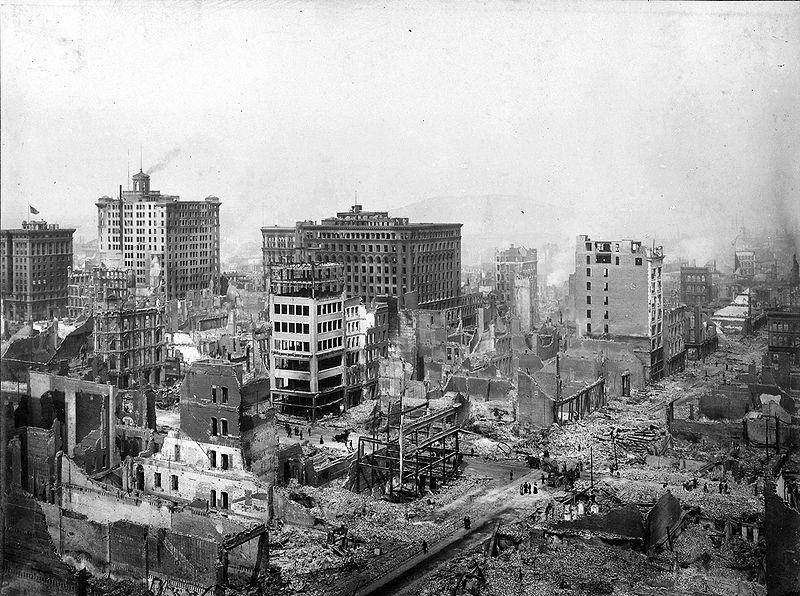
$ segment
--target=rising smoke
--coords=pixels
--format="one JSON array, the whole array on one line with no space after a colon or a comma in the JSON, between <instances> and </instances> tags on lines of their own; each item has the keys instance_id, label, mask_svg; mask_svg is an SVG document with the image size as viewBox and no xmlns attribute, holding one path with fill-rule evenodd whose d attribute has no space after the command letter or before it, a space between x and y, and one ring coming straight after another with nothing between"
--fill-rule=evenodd
<instances>
[{"instance_id":1,"label":"rising smoke","mask_svg":"<svg viewBox=\"0 0 800 596\"><path fill-rule=\"evenodd\" d=\"M162 170L174 159L182 153L181 149L179 147L175 147L160 158L158 162L154 165L149 168L146 172L149 175Z\"/></svg>"}]
</instances>

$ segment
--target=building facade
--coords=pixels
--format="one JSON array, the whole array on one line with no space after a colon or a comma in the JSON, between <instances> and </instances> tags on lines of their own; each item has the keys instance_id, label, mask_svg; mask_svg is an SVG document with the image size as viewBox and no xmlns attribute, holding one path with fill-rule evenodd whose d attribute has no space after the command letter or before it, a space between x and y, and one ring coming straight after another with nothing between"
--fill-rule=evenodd
<instances>
[{"instance_id":1,"label":"building facade","mask_svg":"<svg viewBox=\"0 0 800 596\"><path fill-rule=\"evenodd\" d=\"M66 313L68 293L68 269L73 265L73 228L60 228L58 224L49 224L44 220L23 222L20 228L0 230L0 286L3 302L3 315L10 320L21 321L47 319Z\"/></svg>"},{"instance_id":2,"label":"building facade","mask_svg":"<svg viewBox=\"0 0 800 596\"><path fill-rule=\"evenodd\" d=\"M129 275L127 271L102 267L93 267L81 269L69 269L68 282L68 293L67 316L74 319L94 312L95 308L112 296L123 298L127 297L129 279Z\"/></svg>"},{"instance_id":3,"label":"building facade","mask_svg":"<svg viewBox=\"0 0 800 596\"><path fill-rule=\"evenodd\" d=\"M674 373L684 371L686 362L686 340L688 333L687 308L684 304L665 308L664 313L663 331L664 335L663 341L664 351L664 375L668 376Z\"/></svg>"},{"instance_id":4,"label":"building facade","mask_svg":"<svg viewBox=\"0 0 800 596\"><path fill-rule=\"evenodd\" d=\"M528 249L524 247L516 247L512 244L509 249L495 252L495 288L504 303L516 314L520 317L522 331L531 331L538 321L538 262L536 249Z\"/></svg>"},{"instance_id":5,"label":"building facade","mask_svg":"<svg viewBox=\"0 0 800 596\"><path fill-rule=\"evenodd\" d=\"M694 267L682 266L680 270L680 289L681 301L687 305L693 305L697 304L702 305L708 304L712 301L713 293L712 272L706 267Z\"/></svg>"},{"instance_id":6,"label":"building facade","mask_svg":"<svg viewBox=\"0 0 800 596\"><path fill-rule=\"evenodd\" d=\"M349 212L340 212L334 217L317 222L309 221L297 222L295 229L295 245L299 259L308 259L318 262L335 262L342 266L344 274L344 290L349 297L360 297L367 303L377 296L403 296L409 293L416 293L415 303L421 308L443 308L457 305L461 286L461 224L435 223L410 223L408 218L389 217L388 212L365 212L360 205L354 205ZM267 257L282 256L281 251L264 248L275 240L274 235L284 234L288 244L288 228L283 232L275 232L273 228L263 228L263 248Z\"/></svg>"},{"instance_id":7,"label":"building facade","mask_svg":"<svg viewBox=\"0 0 800 596\"><path fill-rule=\"evenodd\" d=\"M178 196L164 195L150 188L150 177L141 171L133 177L133 190L123 191L121 186L118 199L105 196L98 200L98 238L100 260L109 268L132 270L136 286L154 288L162 285L169 299L182 299L188 291L212 287L218 283L220 271L219 239L219 216L220 200L212 195L201 201L181 201Z\"/></svg>"},{"instance_id":8,"label":"building facade","mask_svg":"<svg viewBox=\"0 0 800 596\"><path fill-rule=\"evenodd\" d=\"M94 356L107 364L109 376L117 387L126 388L136 383L148 383L155 386L162 382L166 355L164 329L164 307L157 304L137 303L132 300L125 300L111 298L94 312Z\"/></svg>"},{"instance_id":9,"label":"building facade","mask_svg":"<svg viewBox=\"0 0 800 596\"><path fill-rule=\"evenodd\" d=\"M755 274L755 252L751 250L741 250L735 251L734 258L734 273L737 277L748 278L752 278Z\"/></svg>"},{"instance_id":10,"label":"building facade","mask_svg":"<svg viewBox=\"0 0 800 596\"><path fill-rule=\"evenodd\" d=\"M345 367L346 363L344 277L341 264L336 263L297 263L272 267L269 304L272 333L269 356L271 400L278 412L304 417L315 420L326 414L339 414L347 407Z\"/></svg>"},{"instance_id":11,"label":"building facade","mask_svg":"<svg viewBox=\"0 0 800 596\"><path fill-rule=\"evenodd\" d=\"M645 365L649 371L647 380L657 380L664 375L664 307L662 277L663 251L661 247L646 248L641 241L629 240L607 241L593 241L589 236L579 235L576 242L573 306L578 337L603 338L634 343L640 346L638 351L647 353Z\"/></svg>"}]
</instances>

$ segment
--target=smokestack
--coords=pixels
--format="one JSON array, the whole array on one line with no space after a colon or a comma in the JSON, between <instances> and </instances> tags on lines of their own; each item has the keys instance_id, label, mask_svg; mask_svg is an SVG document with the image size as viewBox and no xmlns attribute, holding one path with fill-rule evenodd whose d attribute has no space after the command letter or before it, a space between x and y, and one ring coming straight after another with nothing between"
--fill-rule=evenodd
<instances>
[{"instance_id":1,"label":"smokestack","mask_svg":"<svg viewBox=\"0 0 800 596\"><path fill-rule=\"evenodd\" d=\"M119 188L119 199L122 200L122 186L120 183Z\"/></svg>"}]
</instances>

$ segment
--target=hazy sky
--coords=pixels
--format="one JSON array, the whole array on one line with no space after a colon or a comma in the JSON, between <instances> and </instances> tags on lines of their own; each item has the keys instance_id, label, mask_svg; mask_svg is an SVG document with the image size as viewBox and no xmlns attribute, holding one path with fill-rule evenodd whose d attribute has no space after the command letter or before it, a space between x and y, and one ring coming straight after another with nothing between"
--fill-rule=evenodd
<instances>
[{"instance_id":1,"label":"hazy sky","mask_svg":"<svg viewBox=\"0 0 800 596\"><path fill-rule=\"evenodd\" d=\"M594 231L595 222L623 221L624 227L705 232L730 229L735 219L753 217L770 226L800 212L800 104L800 4L536 3L450 3L257 2L153 3L2 5L0 92L2 103L2 226L18 226L30 202L50 221L73 225L87 238L96 235L96 199L126 183L128 151L132 173L138 171L141 146L145 171L160 164L152 174L152 187L191 200L214 194L222 199L222 226L227 239L258 240L260 225L323 217L351 205L355 191L366 209L389 209L436 196L499 194L514 195L565 206L560 226L571 234Z\"/></svg>"}]
</instances>

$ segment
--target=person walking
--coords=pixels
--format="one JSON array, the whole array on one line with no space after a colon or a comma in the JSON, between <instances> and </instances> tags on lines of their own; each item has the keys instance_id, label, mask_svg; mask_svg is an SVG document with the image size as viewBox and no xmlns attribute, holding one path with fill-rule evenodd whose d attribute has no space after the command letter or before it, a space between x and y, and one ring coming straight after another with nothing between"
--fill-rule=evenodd
<instances>
[{"instance_id":1,"label":"person walking","mask_svg":"<svg viewBox=\"0 0 800 596\"><path fill-rule=\"evenodd\" d=\"M426 540L423 540L422 543L422 550L423 554L427 554L428 550L428 544Z\"/></svg>"},{"instance_id":2,"label":"person walking","mask_svg":"<svg viewBox=\"0 0 800 596\"><path fill-rule=\"evenodd\" d=\"M509 471L509 475L510 481L513 481L513 469L510 469Z\"/></svg>"}]
</instances>

